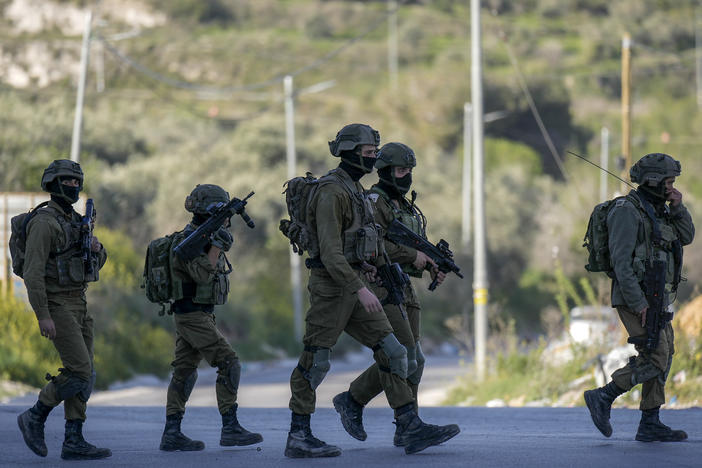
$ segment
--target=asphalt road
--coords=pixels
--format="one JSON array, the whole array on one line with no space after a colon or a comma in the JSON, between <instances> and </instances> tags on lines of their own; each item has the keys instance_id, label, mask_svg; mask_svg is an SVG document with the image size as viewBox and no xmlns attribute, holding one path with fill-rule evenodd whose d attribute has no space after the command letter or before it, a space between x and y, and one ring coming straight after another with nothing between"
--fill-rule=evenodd
<instances>
[{"instance_id":1,"label":"asphalt road","mask_svg":"<svg viewBox=\"0 0 702 468\"><path fill-rule=\"evenodd\" d=\"M690 440L680 443L640 443L633 440L639 417L638 410L613 409L614 434L609 440L601 436L592 425L585 408L512 408L434 407L422 409L421 415L426 421L438 424L457 422L463 432L442 446L429 448L415 455L405 455L402 449L392 447L392 412L385 408L370 408L365 411L364 420L369 439L364 442L355 441L345 433L334 410L321 407L312 418L313 433L327 442L340 446L343 450L341 457L315 460L286 459L283 453L289 422L289 410L282 408L240 408L240 420L246 428L263 433L264 441L256 447L226 448L218 446L220 424L218 412L214 407L195 407L188 410L183 425L184 432L205 442L207 448L203 452L167 453L157 450L165 416L163 407L116 407L94 406L89 408L84 434L90 442L113 449L113 457L101 461L85 462L82 466L177 467L183 466L296 467L320 466L343 467L432 466L451 467L549 467L634 467L700 467L702 458L702 408L663 411L664 420L673 426L686 429L690 434ZM25 406L0 405L0 466L9 467L70 464L59 458L63 434L63 421L60 409L50 416L46 429L49 454L47 458L39 458L27 449L16 426L16 416Z\"/></svg>"},{"instance_id":2,"label":"asphalt road","mask_svg":"<svg viewBox=\"0 0 702 468\"><path fill-rule=\"evenodd\" d=\"M59 459L63 436L63 410L57 407L47 422L46 437L49 454L47 458L36 457L25 445L16 424L16 416L36 401L36 394L30 394L0 406L0 467L39 466L79 463L83 466L214 467L226 466L251 467L295 467L322 466L358 468L398 466L447 467L593 467L673 467L702 467L702 408L662 411L662 419L669 425L686 430L691 438L683 443L640 443L633 440L639 417L639 411L618 408L612 411L613 437L605 439L594 427L585 408L516 408L438 407L447 389L465 370L458 357L430 357L420 393L421 417L432 424L458 423L462 432L447 443L410 456L392 445L394 429L392 412L383 396L376 398L363 414L368 437L365 442L356 441L345 433L331 404L332 396L348 387L348 383L370 362L370 356L358 355L351 359L333 361L332 369L318 390L318 409L312 418L312 432L326 442L340 446L344 452L339 458L296 460L284 458L283 453L290 421L288 380L295 361L286 361L269 364L244 364L239 396L239 420L247 429L262 433L264 441L256 446L236 448L218 446L221 422L216 406L214 390L215 372L202 367L182 425L186 435L205 441L206 448L203 452L167 453L157 450L165 418L164 404L167 381L144 377L91 396L84 432L87 440L97 445L112 448L113 456L109 459L90 462L66 462Z\"/></svg>"}]
</instances>

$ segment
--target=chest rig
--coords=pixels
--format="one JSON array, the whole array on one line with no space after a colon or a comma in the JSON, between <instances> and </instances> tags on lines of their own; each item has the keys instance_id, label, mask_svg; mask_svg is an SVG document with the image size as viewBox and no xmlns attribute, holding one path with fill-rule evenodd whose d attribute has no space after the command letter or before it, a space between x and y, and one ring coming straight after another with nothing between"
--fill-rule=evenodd
<instances>
[{"instance_id":1,"label":"chest rig","mask_svg":"<svg viewBox=\"0 0 702 468\"><path fill-rule=\"evenodd\" d=\"M349 196L352 208L351 222L344 230L342 234L343 254L349 264L356 264L371 261L377 258L379 253L379 241L381 237L380 228L375 224L372 203L358 185L346 179L339 169L334 169L319 180L319 186L330 184L335 184L343 188ZM315 253L310 249L310 257L319 257L319 244L317 239Z\"/></svg>"},{"instance_id":2,"label":"chest rig","mask_svg":"<svg viewBox=\"0 0 702 468\"><path fill-rule=\"evenodd\" d=\"M646 260L658 260L666 262L666 293L675 292L681 279L682 259L682 247L676 232L671 223L668 206L664 205L662 212L657 212L650 203L638 197L638 206L642 221L634 253L633 269L638 279L642 281L645 271Z\"/></svg>"},{"instance_id":3,"label":"chest rig","mask_svg":"<svg viewBox=\"0 0 702 468\"><path fill-rule=\"evenodd\" d=\"M422 238L427 239L426 232L426 226L427 222L425 217L419 208L414 203L410 203L407 199L403 197L397 201L396 205L387 193L376 185L371 188L370 192L380 195L392 209L393 219L397 219L401 222L416 234ZM421 277L423 272L415 268L410 264L401 265L404 272L413 277Z\"/></svg>"},{"instance_id":4,"label":"chest rig","mask_svg":"<svg viewBox=\"0 0 702 468\"><path fill-rule=\"evenodd\" d=\"M197 283L189 279L185 280L178 274L174 272L171 273L172 288L175 297L171 298L177 301L185 299L191 301L196 304L217 305L222 305L226 303L230 287L229 274L234 271L225 254L221 253L216 264L214 276L211 282L205 284ZM175 256L172 249L181 242L195 230L192 225L188 225L185 230L178 232L174 234L170 252L172 265L175 260Z\"/></svg>"},{"instance_id":5,"label":"chest rig","mask_svg":"<svg viewBox=\"0 0 702 468\"><path fill-rule=\"evenodd\" d=\"M59 285L77 289L83 287L85 283L97 281L99 277L99 261L95 253L91 252L87 261L83 257L81 240L81 217L73 210L69 218L63 213L47 205L39 210L57 220L61 233L59 237L53 240L52 247L46 266L46 277L55 280ZM88 269L85 262L92 262L92 268ZM93 273L88 273L90 269Z\"/></svg>"}]
</instances>

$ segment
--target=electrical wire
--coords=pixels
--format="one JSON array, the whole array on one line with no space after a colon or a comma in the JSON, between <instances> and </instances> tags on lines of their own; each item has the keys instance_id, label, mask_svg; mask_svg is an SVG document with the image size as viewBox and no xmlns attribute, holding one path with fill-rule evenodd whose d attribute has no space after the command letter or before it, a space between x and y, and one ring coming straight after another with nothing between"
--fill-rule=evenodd
<instances>
[{"instance_id":1,"label":"electrical wire","mask_svg":"<svg viewBox=\"0 0 702 468\"><path fill-rule=\"evenodd\" d=\"M98 33L94 36L105 45L106 49L121 61L141 73L155 80L176 88L205 92L213 94L231 94L237 92L258 90L282 82L286 76L297 76L303 73L320 67L333 59L347 49L374 31L392 15L396 14L403 2L398 2L397 7L390 9L370 24L366 30L343 43L342 45L308 64L302 67L260 82L237 86L218 87L187 82L169 77L161 73L152 70L119 50L106 39Z\"/></svg>"}]
</instances>

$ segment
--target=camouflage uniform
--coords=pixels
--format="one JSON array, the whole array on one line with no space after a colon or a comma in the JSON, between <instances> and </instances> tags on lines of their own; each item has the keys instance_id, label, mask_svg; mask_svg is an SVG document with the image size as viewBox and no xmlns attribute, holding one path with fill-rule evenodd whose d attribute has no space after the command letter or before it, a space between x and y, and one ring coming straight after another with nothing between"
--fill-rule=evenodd
<instances>
[{"instance_id":1,"label":"camouflage uniform","mask_svg":"<svg viewBox=\"0 0 702 468\"><path fill-rule=\"evenodd\" d=\"M665 203L667 195L666 181L680 175L680 163L666 154L653 153L645 156L632 167L630 173L632 181L639 183L639 189L631 191L628 196L617 200L607 217L609 249L613 269L611 301L630 337L636 337L647 334L641 323L641 311L649 307L642 285L648 260L663 260L667 265L664 304L664 311L672 310L671 294L676 288L676 271L681 265L682 258L676 259L676 243L682 256L682 246L692 243L695 230L690 214L682 202L675 205ZM609 384L601 388L585 392L585 399L596 427L608 438L612 432L609 417L611 404L616 397L642 383L641 407L642 417L636 439L642 441L676 441L688 438L684 431L674 431L660 422L658 415L660 406L665 403L664 389L674 354L674 337L671 321L660 330L658 346L652 350L636 345L637 356L632 356L627 365L615 371ZM654 217L662 239L658 242L654 240Z\"/></svg>"},{"instance_id":2,"label":"camouflage uniform","mask_svg":"<svg viewBox=\"0 0 702 468\"><path fill-rule=\"evenodd\" d=\"M241 369L238 356L216 326L214 306L225 304L229 290L229 275L232 270L224 252L230 249L233 239L224 226L211 238L211 245L220 248L216 264L212 265L208 253L204 252L191 260L185 260L173 253L173 249L197 229L198 225L191 223L182 231L173 234L171 255L173 282L179 285L173 289L181 292L171 306L176 328L175 359L171 364L174 370L167 393L166 414L167 418L160 449L168 451L182 450L186 451L203 450L204 443L187 438L180 430L180 423L184 414L186 404L197 378L197 368L203 358L213 367L217 367L216 395L223 426L220 445L249 445L262 441L261 435L249 432L239 425L236 415L237 409L237 398ZM229 202L229 195L218 186L205 184L197 186L186 200L186 209L205 220L208 215L206 208L212 203Z\"/></svg>"},{"instance_id":3,"label":"camouflage uniform","mask_svg":"<svg viewBox=\"0 0 702 468\"><path fill-rule=\"evenodd\" d=\"M94 385L96 375L93 358L93 318L88 311L85 293L88 282L97 281L99 269L105 264L108 255L101 244L97 253L91 250L87 262L83 259L81 226L82 216L75 212L71 205L76 202L83 185L83 173L79 164L68 160L55 160L45 170L42 179L42 188L51 194L51 201L44 207L38 209L26 226L25 256L23 274L29 301L41 325L42 321L52 320L56 334L52 340L63 365L56 376L47 376L49 382L40 392L36 405L19 416L18 423L28 447L41 457L48 454L44 439L44 423L50 411L63 401L66 429L61 457L67 459L96 459L111 456L111 450L96 447L83 440L82 426L86 418L86 406ZM79 181L77 186L63 184L72 181Z\"/></svg>"}]
</instances>

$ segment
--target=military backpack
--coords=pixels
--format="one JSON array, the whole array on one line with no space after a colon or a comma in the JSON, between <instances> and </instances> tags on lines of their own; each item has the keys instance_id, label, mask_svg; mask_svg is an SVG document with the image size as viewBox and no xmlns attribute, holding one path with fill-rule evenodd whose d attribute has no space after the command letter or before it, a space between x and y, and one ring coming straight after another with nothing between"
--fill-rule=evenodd
<instances>
[{"instance_id":1,"label":"military backpack","mask_svg":"<svg viewBox=\"0 0 702 468\"><path fill-rule=\"evenodd\" d=\"M627 195L614 198L601 203L595 206L590 216L584 239L583 247L587 248L588 254L588 262L584 268L590 272L605 272L608 276L612 277L613 273L613 268L609 248L609 239L607 221L608 216L611 210L619 200L628 200L636 207L641 209L641 205L638 199L633 196Z\"/></svg>"},{"instance_id":2,"label":"military backpack","mask_svg":"<svg viewBox=\"0 0 702 468\"><path fill-rule=\"evenodd\" d=\"M314 233L309 228L307 222L307 208L313 194L318 186L319 179L315 177L308 171L305 176L301 176L290 179L284 183L284 191L289 219L280 220L279 229L289 240L294 252L303 255L305 251L309 251L316 241Z\"/></svg>"},{"instance_id":3,"label":"military backpack","mask_svg":"<svg viewBox=\"0 0 702 468\"><path fill-rule=\"evenodd\" d=\"M11 219L11 233L9 243L9 248L11 256L12 266L12 270L14 274L22 278L25 258L26 241L27 233L27 226L31 220L37 213L40 208L48 205L48 200L40 204L28 212L17 215Z\"/></svg>"},{"instance_id":4,"label":"military backpack","mask_svg":"<svg viewBox=\"0 0 702 468\"><path fill-rule=\"evenodd\" d=\"M161 304L162 307L158 315L164 315L166 308L164 307L172 301L175 295L174 287L174 283L172 279L172 266L171 262L172 258L171 250L174 234L172 234L151 241L148 246L146 254L142 285L141 286L145 291L147 299L152 302Z\"/></svg>"}]
</instances>

